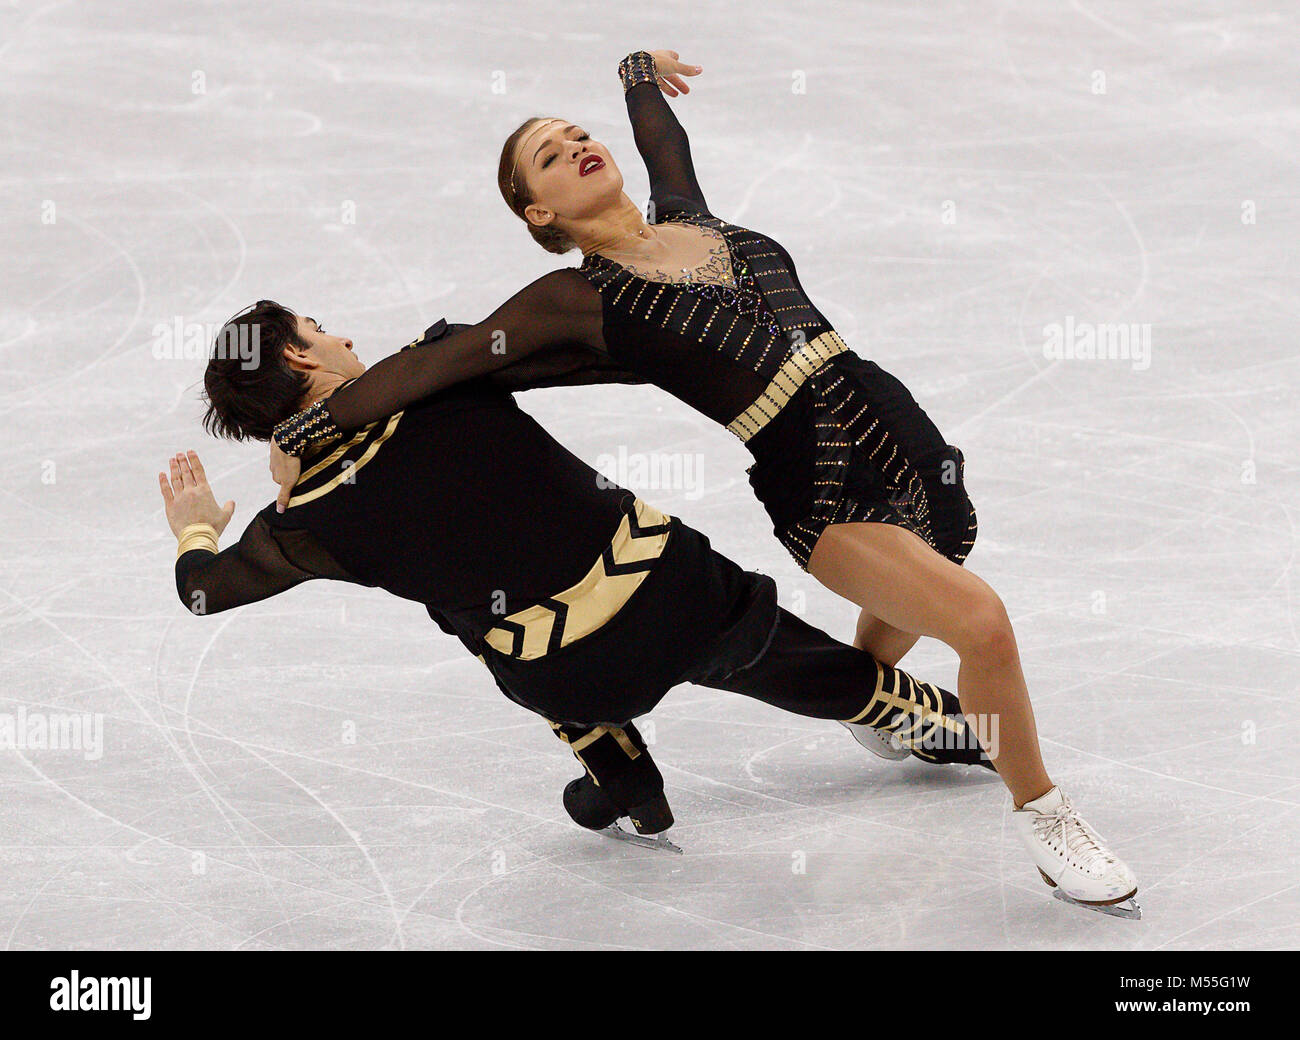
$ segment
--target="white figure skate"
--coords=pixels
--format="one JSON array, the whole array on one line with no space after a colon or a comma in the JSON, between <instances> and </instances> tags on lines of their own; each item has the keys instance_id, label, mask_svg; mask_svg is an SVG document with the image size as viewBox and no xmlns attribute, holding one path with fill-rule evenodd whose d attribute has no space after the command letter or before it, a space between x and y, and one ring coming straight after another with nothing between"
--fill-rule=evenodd
<instances>
[{"instance_id":1,"label":"white figure skate","mask_svg":"<svg viewBox=\"0 0 1300 1040\"><path fill-rule=\"evenodd\" d=\"M1141 919L1141 909L1135 900L1138 882L1129 867L1109 850L1100 837L1083 819L1056 786L1043 795L1013 812L1013 821L1043 879L1053 888L1055 897L1068 903L1113 916L1134 920Z\"/></svg>"}]
</instances>

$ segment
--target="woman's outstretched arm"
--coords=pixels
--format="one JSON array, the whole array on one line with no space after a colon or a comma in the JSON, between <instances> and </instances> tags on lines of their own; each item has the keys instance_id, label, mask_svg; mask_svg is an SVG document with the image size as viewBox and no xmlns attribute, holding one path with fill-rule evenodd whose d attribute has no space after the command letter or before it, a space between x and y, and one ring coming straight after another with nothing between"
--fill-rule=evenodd
<instances>
[{"instance_id":1,"label":"woman's outstretched arm","mask_svg":"<svg viewBox=\"0 0 1300 1040\"><path fill-rule=\"evenodd\" d=\"M625 100L637 147L646 165L651 187L652 224L658 213L675 206L671 199L684 200L707 213L707 204L696 178L687 135L663 95L690 92L682 77L698 75L703 69L680 62L677 52L662 50L653 52L638 51L628 55L619 65L619 74L625 90Z\"/></svg>"},{"instance_id":2,"label":"woman's outstretched arm","mask_svg":"<svg viewBox=\"0 0 1300 1040\"><path fill-rule=\"evenodd\" d=\"M510 392L517 392L542 388L584 386L600 384L641 384L646 382L644 377L616 365L604 352L589 347L578 341L568 341L561 344L544 347L524 358L519 358L488 374L487 379L496 388ZM438 349L447 338L472 327L461 323L448 323L443 319L426 329L422 337L408 345L404 350L428 347Z\"/></svg>"},{"instance_id":3,"label":"woman's outstretched arm","mask_svg":"<svg viewBox=\"0 0 1300 1040\"><path fill-rule=\"evenodd\" d=\"M603 352L600 295L575 268L552 271L519 292L484 320L442 340L434 348L405 350L387 357L327 397L296 413L275 428L270 461L272 477L282 487L276 504L283 512L299 472L299 457L309 449L337 440L345 431L357 429L401 411L418 400L461 381L493 372L555 344L578 344Z\"/></svg>"},{"instance_id":4,"label":"woman's outstretched arm","mask_svg":"<svg viewBox=\"0 0 1300 1040\"><path fill-rule=\"evenodd\" d=\"M435 349L405 350L384 358L341 389L277 427L274 441L290 455L299 454L304 448L394 414L414 402L458 382L492 372L551 345L576 342L603 351L600 329L600 297L575 269L561 269L537 279L480 322L441 340ZM314 426L305 432L298 429L308 412L313 412Z\"/></svg>"}]
</instances>

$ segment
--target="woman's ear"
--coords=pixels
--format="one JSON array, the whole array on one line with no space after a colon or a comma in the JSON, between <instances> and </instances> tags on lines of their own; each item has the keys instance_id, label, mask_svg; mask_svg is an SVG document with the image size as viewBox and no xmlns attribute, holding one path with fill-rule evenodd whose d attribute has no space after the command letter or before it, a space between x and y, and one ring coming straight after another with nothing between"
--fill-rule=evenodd
<instances>
[{"instance_id":1,"label":"woman's ear","mask_svg":"<svg viewBox=\"0 0 1300 1040\"><path fill-rule=\"evenodd\" d=\"M532 225L536 227L547 227L555 218L554 212L533 202L527 206L524 211L525 219Z\"/></svg>"}]
</instances>

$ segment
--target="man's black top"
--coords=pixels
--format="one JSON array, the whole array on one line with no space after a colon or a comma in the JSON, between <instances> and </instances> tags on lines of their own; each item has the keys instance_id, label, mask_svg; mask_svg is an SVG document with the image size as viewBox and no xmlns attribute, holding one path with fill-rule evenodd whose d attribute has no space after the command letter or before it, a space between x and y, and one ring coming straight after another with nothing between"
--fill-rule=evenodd
<instances>
[{"instance_id":1,"label":"man's black top","mask_svg":"<svg viewBox=\"0 0 1300 1040\"><path fill-rule=\"evenodd\" d=\"M577 583L607 547L623 515L620 505L631 493L608 484L524 413L505 390L482 380L451 387L304 460L291 504L281 515L272 503L257 514L237 543L217 554L193 549L176 562L176 582L183 603L195 613L214 613L269 597L311 578L331 578L379 588L426 605L432 616L481 612L486 628L506 614ZM447 327L439 322L414 349L438 349L434 341Z\"/></svg>"}]
</instances>

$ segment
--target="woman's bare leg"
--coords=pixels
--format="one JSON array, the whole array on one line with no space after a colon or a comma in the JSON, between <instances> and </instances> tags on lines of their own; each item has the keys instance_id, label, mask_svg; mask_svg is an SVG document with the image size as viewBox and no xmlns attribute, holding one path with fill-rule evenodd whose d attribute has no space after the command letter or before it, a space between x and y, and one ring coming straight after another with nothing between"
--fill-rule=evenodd
<instances>
[{"instance_id":1,"label":"woman's bare leg","mask_svg":"<svg viewBox=\"0 0 1300 1040\"><path fill-rule=\"evenodd\" d=\"M961 660L957 692L966 714L998 719L998 747L989 752L1017 807L1046 793L1053 786L1041 759L1034 719L1010 622L1001 600L985 582L937 553L916 535L900 527L878 523L835 524L824 531L810 559L809 572L830 589L870 611L875 618L906 633L939 638L957 652Z\"/></svg>"},{"instance_id":2,"label":"woman's bare leg","mask_svg":"<svg viewBox=\"0 0 1300 1040\"><path fill-rule=\"evenodd\" d=\"M918 635L901 630L880 619L869 609L863 609L860 615L853 644L856 648L870 652L877 660L895 668L901 659L919 639Z\"/></svg>"}]
</instances>

